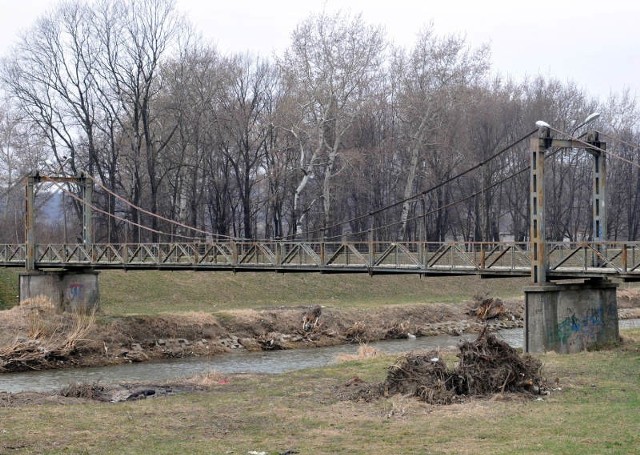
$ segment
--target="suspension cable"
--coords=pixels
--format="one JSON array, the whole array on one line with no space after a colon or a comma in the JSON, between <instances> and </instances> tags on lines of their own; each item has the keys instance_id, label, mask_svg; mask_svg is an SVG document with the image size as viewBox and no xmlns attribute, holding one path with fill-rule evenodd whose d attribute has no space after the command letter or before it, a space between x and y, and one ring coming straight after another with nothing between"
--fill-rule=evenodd
<instances>
[{"instance_id":1,"label":"suspension cable","mask_svg":"<svg viewBox=\"0 0 640 455\"><path fill-rule=\"evenodd\" d=\"M58 182L50 182L66 194L78 201L82 204L89 207L96 212L97 212L132 225L147 231L161 235L174 236L189 240L201 240L201 238L176 234L171 234L145 226L114 214L109 213L84 200Z\"/></svg>"},{"instance_id":2,"label":"suspension cable","mask_svg":"<svg viewBox=\"0 0 640 455\"><path fill-rule=\"evenodd\" d=\"M604 132L597 130L598 133L608 137L616 141L629 146L634 150L640 148L640 144L633 143L629 141L623 139L617 136L615 136L610 133Z\"/></svg>"},{"instance_id":3,"label":"suspension cable","mask_svg":"<svg viewBox=\"0 0 640 455\"><path fill-rule=\"evenodd\" d=\"M450 183L455 180L464 176L481 167L509 150L525 140L539 130L535 129L518 139L514 142L495 153L486 159L467 169L429 188L397 201L362 215L356 216L348 220L336 223L324 228L319 228L306 232L307 235L317 233L328 230L366 218L370 217L389 209L426 195Z\"/></svg>"},{"instance_id":4,"label":"suspension cable","mask_svg":"<svg viewBox=\"0 0 640 455\"><path fill-rule=\"evenodd\" d=\"M469 195L439 207L407 219L406 221L414 221L428 215L430 215L467 201L481 194L485 191L495 188L495 187L504 183L509 180L522 174L531 168L529 165L510 175L486 187L484 187ZM377 226L372 230L381 230L403 223L399 220L381 226ZM369 232L369 230L352 233L348 235L361 235ZM332 236L331 239L341 237L339 236Z\"/></svg>"},{"instance_id":5,"label":"suspension cable","mask_svg":"<svg viewBox=\"0 0 640 455\"><path fill-rule=\"evenodd\" d=\"M225 238L229 240L238 240L235 238L227 235L217 234L194 227L162 216L137 206L98 182L94 182L97 186L109 194L131 207L141 212L171 224L179 226L204 235L219 238Z\"/></svg>"},{"instance_id":6,"label":"suspension cable","mask_svg":"<svg viewBox=\"0 0 640 455\"><path fill-rule=\"evenodd\" d=\"M531 165L530 164L517 171L488 186L484 187L469 195L456 200L447 204L407 219L407 221L414 221L422 217L436 213L440 211L454 206L467 201L501 184L522 174L530 169ZM384 229L401 224L402 221L398 220L381 226L377 226L371 229L375 231ZM558 148L547 155L545 155L545 161L563 150L562 148ZM368 230L351 233L347 235L360 235L370 232ZM336 239L341 237L341 235L334 236L328 238L330 239Z\"/></svg>"}]
</instances>

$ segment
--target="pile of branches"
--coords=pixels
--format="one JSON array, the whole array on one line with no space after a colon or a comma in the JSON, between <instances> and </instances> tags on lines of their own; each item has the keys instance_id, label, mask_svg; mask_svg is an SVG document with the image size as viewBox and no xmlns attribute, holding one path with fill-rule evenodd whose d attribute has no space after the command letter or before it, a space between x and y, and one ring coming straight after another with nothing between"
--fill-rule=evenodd
<instances>
[{"instance_id":1,"label":"pile of branches","mask_svg":"<svg viewBox=\"0 0 640 455\"><path fill-rule=\"evenodd\" d=\"M460 360L454 372L456 376L456 393L463 395L480 395L509 392L521 392L539 394L543 388L544 380L541 375L542 364L539 360L527 354L521 355L504 341L491 334L483 333L474 341L468 341L461 344L457 355Z\"/></svg>"},{"instance_id":2,"label":"pile of branches","mask_svg":"<svg viewBox=\"0 0 640 455\"><path fill-rule=\"evenodd\" d=\"M384 383L372 385L358 384L356 388L350 385L346 398L370 400L374 395L385 396L396 394L415 396L421 400L431 404L448 404L464 401L465 397L474 396L484 396L497 393L513 393L540 394L544 389L544 380L541 375L542 362L527 354L521 355L505 342L499 339L493 334L482 331L476 340L464 342L459 345L458 362L455 367L449 368L442 359L438 351L422 352L413 352L399 358L394 365L390 366Z\"/></svg>"},{"instance_id":3,"label":"pile of branches","mask_svg":"<svg viewBox=\"0 0 640 455\"><path fill-rule=\"evenodd\" d=\"M477 295L473 297L473 302L467 312L470 315L475 317L479 320L484 321L491 319L498 319L512 316L505 307L501 299L485 296Z\"/></svg>"},{"instance_id":4,"label":"pile of branches","mask_svg":"<svg viewBox=\"0 0 640 455\"><path fill-rule=\"evenodd\" d=\"M448 368L436 350L426 353L411 353L401 358L390 367L384 385L384 390L390 394L397 393L414 395L431 404L449 404L461 400L467 396L481 396L491 394L508 392L537 394L542 391L544 380L541 375L542 364L539 360L527 354L521 355L513 348L492 334L482 331L476 340L463 342L460 346L457 356L460 360L454 368Z\"/></svg>"},{"instance_id":5,"label":"pile of branches","mask_svg":"<svg viewBox=\"0 0 640 455\"><path fill-rule=\"evenodd\" d=\"M440 357L438 351L431 351L426 353L410 353L398 359L389 369L386 380L383 384L383 389L386 396L397 394L415 396L431 404L450 404L457 400L455 384L456 378L448 368L446 364Z\"/></svg>"},{"instance_id":6,"label":"pile of branches","mask_svg":"<svg viewBox=\"0 0 640 455\"><path fill-rule=\"evenodd\" d=\"M96 382L92 383L71 383L66 386L59 392L61 396L68 397L89 399L91 400L104 401L103 396L107 390L106 387Z\"/></svg>"}]
</instances>

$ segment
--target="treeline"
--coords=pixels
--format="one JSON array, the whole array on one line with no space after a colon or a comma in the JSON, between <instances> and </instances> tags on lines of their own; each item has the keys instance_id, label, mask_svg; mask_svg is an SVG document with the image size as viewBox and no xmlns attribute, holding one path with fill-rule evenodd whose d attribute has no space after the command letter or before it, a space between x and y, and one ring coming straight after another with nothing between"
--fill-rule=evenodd
<instances>
[{"instance_id":1,"label":"treeline","mask_svg":"<svg viewBox=\"0 0 640 455\"><path fill-rule=\"evenodd\" d=\"M343 13L312 15L293 29L289 48L279 56L225 55L199 37L170 0L103 0L65 2L33 25L0 64L0 84L5 100L0 109L0 175L3 191L2 242L22 241L23 194L12 189L21 175L33 172L73 175L86 171L99 183L94 198L95 241L168 241L184 236L204 235L166 222L170 219L211 233L212 237L315 239L350 239L465 240L496 240L503 236L524 241L528 236L529 140L517 142L535 129L535 121L542 119L560 130L579 135L586 129L577 127L591 112L601 112L600 120L588 126L608 134L606 148L627 161L611 156L608 165L608 230L610 239L638 239L640 235L639 122L637 101L627 93L611 94L607 100L599 100L572 83L541 77L516 82L494 75L488 47L469 45L462 36L438 36L430 26L424 28L410 49L392 46L380 27ZM547 190L548 238L577 240L591 237L591 156L571 150L560 150L549 160ZM77 230L81 207L72 194L79 190L72 185L66 187L64 230ZM39 234L41 242L60 234L60 220ZM458 179L454 176L486 160L484 165ZM51 191L41 190L41 199L53 197Z\"/></svg>"}]
</instances>

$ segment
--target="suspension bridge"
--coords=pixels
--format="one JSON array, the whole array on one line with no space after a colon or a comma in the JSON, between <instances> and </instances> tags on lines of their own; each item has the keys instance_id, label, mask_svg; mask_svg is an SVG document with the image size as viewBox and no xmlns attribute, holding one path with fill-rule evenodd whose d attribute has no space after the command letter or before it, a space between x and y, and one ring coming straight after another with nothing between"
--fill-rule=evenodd
<instances>
[{"instance_id":1,"label":"suspension bridge","mask_svg":"<svg viewBox=\"0 0 640 455\"><path fill-rule=\"evenodd\" d=\"M640 281L640 242L611 242L606 239L606 144L600 140L598 133L590 133L585 140L573 138L555 138L551 132L560 132L544 124L527 136L530 140L529 242L430 242L374 241L371 234L368 241L310 241L225 239L206 241L202 240L164 243L94 243L92 237L92 212L97 209L92 202L94 181L84 174L78 177L30 175L26 179L26 243L0 245L0 266L24 268L25 272L21 277L21 298L47 292L60 295L59 300L86 305L87 299L99 300L97 272L110 269L139 270L194 270L201 271L329 273L416 274L427 276L476 275L486 278L531 276L531 286L525 289L527 350L557 349L561 351L571 351L617 337L616 286L609 280ZM591 240L580 242L551 242L546 239L545 220L545 161L559 149L582 149L592 155L593 190L592 194L593 234ZM35 237L35 186L45 182L56 184L71 183L80 185L82 197L75 196L83 206L83 241L72 244L39 244ZM453 178L459 177L486 164L486 160ZM556 284L560 280L579 280L571 284ZM202 234L204 231L176 223Z\"/></svg>"},{"instance_id":2,"label":"suspension bridge","mask_svg":"<svg viewBox=\"0 0 640 455\"><path fill-rule=\"evenodd\" d=\"M575 279L616 278L626 281L640 280L640 242L611 242L606 240L606 164L605 145L594 132L585 142L579 139L556 139L551 136L551 129L543 127L537 137L530 137L530 240L526 242L433 242L373 241L372 234L369 241L342 239L335 241L250 240L227 238L223 240L202 241L202 237L217 238L214 234L175 222L180 227L196 231L201 238L183 236L185 241L158 243L93 243L92 215L95 211L114 216L97 208L92 201L95 182L86 174L77 177L33 174L25 179L26 195L25 244L0 244L0 266L24 268L28 271L55 269L78 270L99 270L114 269L147 270L250 271L389 274L452 275L479 275L483 277L507 277L532 276L532 283L543 283L549 280ZM568 148L584 150L593 155L593 237L590 241L572 242L552 242L545 239L544 177L545 151L555 151ZM83 220L81 243L40 244L35 239L35 187L43 182L58 185L71 183L79 186L81 197L69 192L82 206ZM480 167L498 154L456 176L452 180ZM100 187L125 203L131 204L106 188ZM132 223L141 228L163 234L148 227Z\"/></svg>"}]
</instances>

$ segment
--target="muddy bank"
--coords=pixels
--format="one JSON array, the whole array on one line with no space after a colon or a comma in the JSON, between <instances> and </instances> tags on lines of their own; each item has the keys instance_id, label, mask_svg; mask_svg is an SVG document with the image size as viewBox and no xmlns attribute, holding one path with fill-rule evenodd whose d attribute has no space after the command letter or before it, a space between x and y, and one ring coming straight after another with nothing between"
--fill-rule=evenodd
<instances>
[{"instance_id":1,"label":"muddy bank","mask_svg":"<svg viewBox=\"0 0 640 455\"><path fill-rule=\"evenodd\" d=\"M102 384L98 382L86 383L72 383L54 392L20 392L16 393L0 392L0 407L17 407L31 405L40 405L50 403L67 405L72 404L94 402L104 402L115 403L141 400L191 392L210 390L218 386L226 386L230 381L230 377L213 372L208 372L190 377L157 383L153 382L138 383L132 382L126 382L110 384Z\"/></svg>"},{"instance_id":2,"label":"muddy bank","mask_svg":"<svg viewBox=\"0 0 640 455\"><path fill-rule=\"evenodd\" d=\"M178 384L173 385L169 384L158 385L150 384L141 385L127 384L104 385L96 384L78 384L69 386L55 393L25 392L14 393L0 392L0 407L14 407L30 405L40 405L49 403L62 404L74 404L95 401L117 403L115 402L135 401L143 399L172 395L178 393L191 392L205 389L200 387Z\"/></svg>"}]
</instances>

